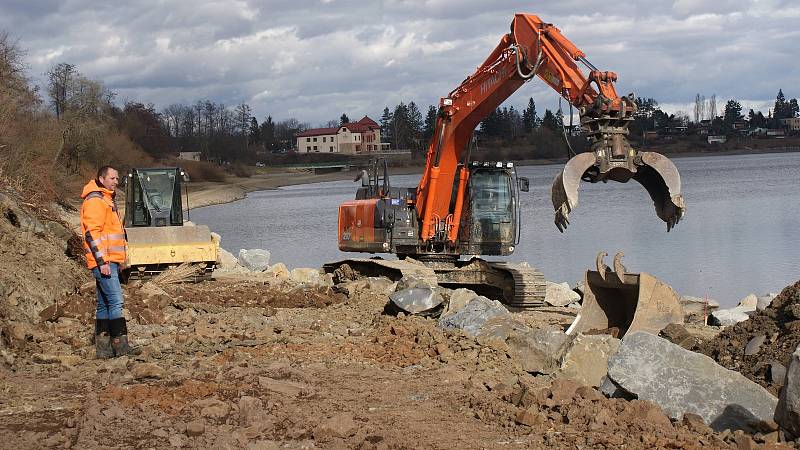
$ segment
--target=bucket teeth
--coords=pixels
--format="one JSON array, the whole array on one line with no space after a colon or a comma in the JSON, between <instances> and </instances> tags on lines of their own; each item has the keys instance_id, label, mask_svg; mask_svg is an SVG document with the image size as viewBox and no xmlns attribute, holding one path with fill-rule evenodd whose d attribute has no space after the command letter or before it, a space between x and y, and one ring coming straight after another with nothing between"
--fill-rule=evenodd
<instances>
[{"instance_id":1,"label":"bucket teeth","mask_svg":"<svg viewBox=\"0 0 800 450\"><path fill-rule=\"evenodd\" d=\"M604 251L600 251L596 257L596 268L599 275L605 282L606 278L606 275L609 269L604 262L604 258L609 254Z\"/></svg>"},{"instance_id":2,"label":"bucket teeth","mask_svg":"<svg viewBox=\"0 0 800 450\"><path fill-rule=\"evenodd\" d=\"M621 284L625 282L625 274L627 273L627 269L625 267L622 263L621 260L624 255L625 254L621 251L614 255L613 261L614 271Z\"/></svg>"}]
</instances>

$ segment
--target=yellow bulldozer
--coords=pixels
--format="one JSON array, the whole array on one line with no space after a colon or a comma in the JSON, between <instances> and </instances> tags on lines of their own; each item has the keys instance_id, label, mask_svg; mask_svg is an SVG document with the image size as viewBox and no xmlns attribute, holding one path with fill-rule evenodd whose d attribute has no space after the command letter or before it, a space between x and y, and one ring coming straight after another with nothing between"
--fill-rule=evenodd
<instances>
[{"instance_id":1,"label":"yellow bulldozer","mask_svg":"<svg viewBox=\"0 0 800 450\"><path fill-rule=\"evenodd\" d=\"M219 255L219 241L205 225L195 225L188 221L184 221L184 197L188 198L188 190L181 190L188 178L185 171L178 167L164 168L136 168L127 173L125 184L126 195L124 221L127 237L127 267L123 274L126 279L143 279L155 276L170 268L184 264L196 267L196 273L191 276L195 281L209 278L218 263Z\"/></svg>"}]
</instances>

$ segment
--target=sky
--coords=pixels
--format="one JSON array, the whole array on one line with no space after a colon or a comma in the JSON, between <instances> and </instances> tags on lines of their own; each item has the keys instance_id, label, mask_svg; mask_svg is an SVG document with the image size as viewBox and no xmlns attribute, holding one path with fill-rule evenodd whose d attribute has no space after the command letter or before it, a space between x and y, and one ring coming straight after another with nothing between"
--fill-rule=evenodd
<instances>
[{"instance_id":1,"label":"sky","mask_svg":"<svg viewBox=\"0 0 800 450\"><path fill-rule=\"evenodd\" d=\"M693 116L695 95L716 96L719 115L730 98L767 114L780 87L788 99L800 97L800 61L796 50L800 45L800 2L793 0L665 0L614 2L567 0L543 2L464 0L265 0L127 0L1 0L0 5L0 31L7 31L26 52L30 78L41 85L45 71L59 62L72 63L84 76L101 81L117 94L117 102L134 101L155 104L158 111L174 103L192 104L201 98L232 105L248 103L259 121L270 114L275 121L291 118L319 127L345 113L354 121L366 115L378 121L384 108L415 101L423 112L472 73L508 31L514 13L533 13L558 27L600 69L618 73L617 93L655 98L663 110ZM532 96L541 115L545 108L558 109L558 95L537 78L523 86L504 103L521 110Z\"/></svg>"}]
</instances>

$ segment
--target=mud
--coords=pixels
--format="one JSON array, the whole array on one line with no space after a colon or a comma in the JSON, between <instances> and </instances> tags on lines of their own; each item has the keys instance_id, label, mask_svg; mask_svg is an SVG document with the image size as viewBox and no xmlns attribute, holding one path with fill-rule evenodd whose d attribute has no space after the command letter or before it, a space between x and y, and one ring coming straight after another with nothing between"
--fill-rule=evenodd
<instances>
[{"instance_id":1,"label":"mud","mask_svg":"<svg viewBox=\"0 0 800 450\"><path fill-rule=\"evenodd\" d=\"M769 379L767 372L770 364L775 360L787 368L791 354L800 344L800 280L792 286L786 286L769 307L752 315L749 320L728 327L713 339L700 345L698 350L716 360L720 365L740 372L750 379L760 384L777 396L782 384ZM755 355L745 355L745 349L750 339L763 334L767 338Z\"/></svg>"}]
</instances>

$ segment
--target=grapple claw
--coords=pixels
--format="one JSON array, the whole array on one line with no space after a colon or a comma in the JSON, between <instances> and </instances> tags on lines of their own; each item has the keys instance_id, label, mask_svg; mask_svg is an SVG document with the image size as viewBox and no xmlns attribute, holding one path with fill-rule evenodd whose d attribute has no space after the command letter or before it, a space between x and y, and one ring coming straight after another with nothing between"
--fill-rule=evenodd
<instances>
[{"instance_id":1,"label":"grapple claw","mask_svg":"<svg viewBox=\"0 0 800 450\"><path fill-rule=\"evenodd\" d=\"M569 160L562 171L556 177L553 182L551 190L551 197L555 212L555 224L562 233L569 223L568 217L571 210L577 206L578 202L578 190L581 179L586 171L596 163L596 159L594 153L581 153Z\"/></svg>"},{"instance_id":2,"label":"grapple claw","mask_svg":"<svg viewBox=\"0 0 800 450\"><path fill-rule=\"evenodd\" d=\"M581 180L593 182L610 180L625 183L632 178L645 187L654 203L657 215L665 222L669 232L681 219L685 211L685 206L681 191L681 181L676 167L669 159L660 154L652 152L636 152L632 150L629 155L618 158L611 158L590 152L579 154L569 160L562 171L554 179L551 191L552 202L555 210L555 224L562 233L569 223L569 213L578 205L578 191Z\"/></svg>"},{"instance_id":3,"label":"grapple claw","mask_svg":"<svg viewBox=\"0 0 800 450\"><path fill-rule=\"evenodd\" d=\"M642 164L633 178L645 187L654 203L657 215L667 224L667 231L671 230L681 219L685 212L685 206L681 191L681 180L676 167L669 159L659 153L651 152L640 152Z\"/></svg>"}]
</instances>

